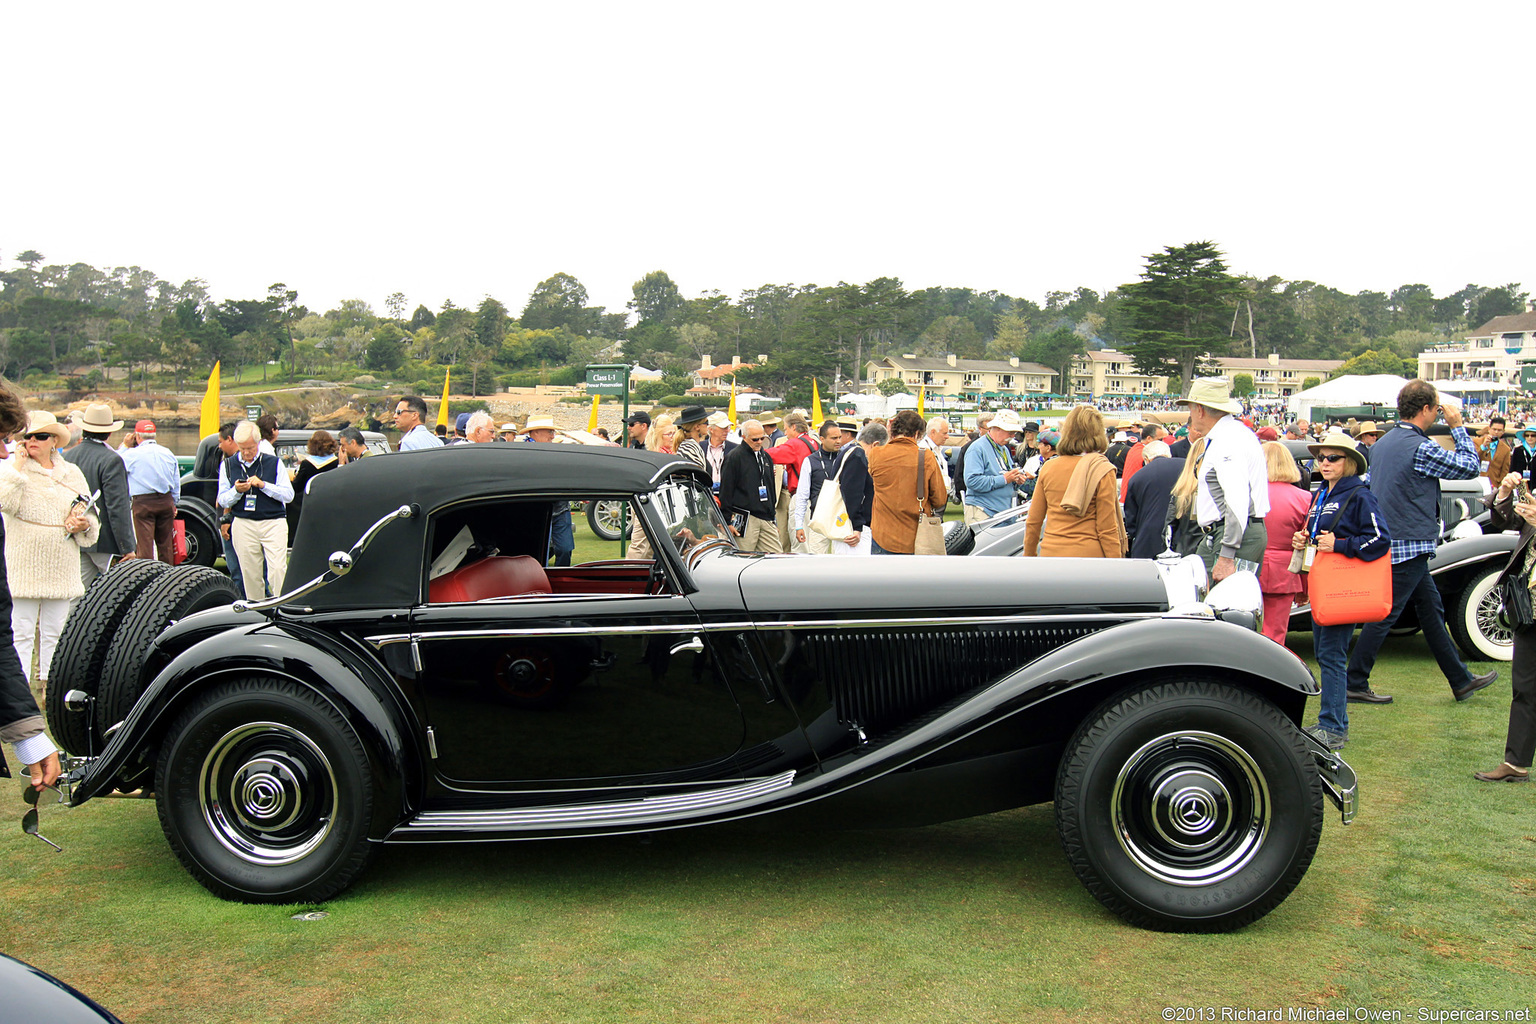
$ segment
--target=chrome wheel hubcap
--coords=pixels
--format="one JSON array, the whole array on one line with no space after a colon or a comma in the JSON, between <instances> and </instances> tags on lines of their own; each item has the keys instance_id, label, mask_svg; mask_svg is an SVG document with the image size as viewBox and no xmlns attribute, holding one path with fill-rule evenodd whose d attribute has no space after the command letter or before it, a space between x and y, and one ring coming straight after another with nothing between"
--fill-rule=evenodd
<instances>
[{"instance_id":1,"label":"chrome wheel hubcap","mask_svg":"<svg viewBox=\"0 0 1536 1024\"><path fill-rule=\"evenodd\" d=\"M245 861L266 866L293 863L308 855L326 839L334 821L337 786L334 772L324 752L302 732L281 723L265 722L244 725L227 733L213 745L199 769L199 801L206 824L222 846Z\"/></svg>"},{"instance_id":2,"label":"chrome wheel hubcap","mask_svg":"<svg viewBox=\"0 0 1536 1024\"><path fill-rule=\"evenodd\" d=\"M1131 754L1117 776L1111 801L1112 820L1120 846L1138 868L1160 881L1183 886L1207 885L1231 877L1250 862L1262 846L1270 826L1272 810L1267 784L1255 761L1241 746L1222 736L1206 732L1174 732L1153 739Z\"/></svg>"}]
</instances>

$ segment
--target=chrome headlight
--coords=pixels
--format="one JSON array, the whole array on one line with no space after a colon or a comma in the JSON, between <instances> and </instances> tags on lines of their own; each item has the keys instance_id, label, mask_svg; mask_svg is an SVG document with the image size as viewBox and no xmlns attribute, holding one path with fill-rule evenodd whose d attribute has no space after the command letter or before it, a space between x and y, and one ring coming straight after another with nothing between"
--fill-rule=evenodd
<instances>
[{"instance_id":1,"label":"chrome headlight","mask_svg":"<svg viewBox=\"0 0 1536 1024\"><path fill-rule=\"evenodd\" d=\"M1196 555L1180 556L1169 550L1156 557L1155 562L1167 593L1169 607L1176 610L1200 602L1207 584L1207 575L1203 561Z\"/></svg>"}]
</instances>

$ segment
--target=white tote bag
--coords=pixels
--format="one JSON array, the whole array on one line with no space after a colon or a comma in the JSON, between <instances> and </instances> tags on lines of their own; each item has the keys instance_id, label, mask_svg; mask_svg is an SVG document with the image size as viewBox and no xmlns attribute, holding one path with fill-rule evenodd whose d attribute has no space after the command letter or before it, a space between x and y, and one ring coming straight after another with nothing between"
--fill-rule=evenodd
<instances>
[{"instance_id":1,"label":"white tote bag","mask_svg":"<svg viewBox=\"0 0 1536 1024\"><path fill-rule=\"evenodd\" d=\"M812 515L808 524L809 528L832 541L840 543L851 533L849 519L838 481L843 465L840 461L837 474L825 480L818 495Z\"/></svg>"}]
</instances>

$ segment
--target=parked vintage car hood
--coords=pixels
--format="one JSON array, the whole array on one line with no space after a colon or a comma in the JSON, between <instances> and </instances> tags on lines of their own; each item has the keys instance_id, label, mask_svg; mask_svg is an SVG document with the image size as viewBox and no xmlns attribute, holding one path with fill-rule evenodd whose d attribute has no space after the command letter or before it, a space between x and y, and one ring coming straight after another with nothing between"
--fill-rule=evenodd
<instances>
[{"instance_id":1,"label":"parked vintage car hood","mask_svg":"<svg viewBox=\"0 0 1536 1024\"><path fill-rule=\"evenodd\" d=\"M774 613L799 616L809 612L933 613L938 617L969 611L1053 610L1140 613L1164 611L1168 608L1168 595L1153 561L1133 559L905 557L813 557L788 555L756 557L739 574L745 608L767 619Z\"/></svg>"}]
</instances>

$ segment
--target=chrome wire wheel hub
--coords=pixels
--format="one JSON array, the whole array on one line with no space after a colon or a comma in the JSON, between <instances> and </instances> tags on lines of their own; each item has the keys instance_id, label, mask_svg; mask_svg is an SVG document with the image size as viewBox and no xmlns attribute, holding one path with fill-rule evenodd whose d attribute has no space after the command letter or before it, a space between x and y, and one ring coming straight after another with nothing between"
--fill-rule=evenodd
<instances>
[{"instance_id":1,"label":"chrome wire wheel hub","mask_svg":"<svg viewBox=\"0 0 1536 1024\"><path fill-rule=\"evenodd\" d=\"M1272 810L1267 784L1254 759L1239 745L1215 733L1189 731L1164 734L1143 745L1126 760L1116 779L1111 801L1112 820L1119 846L1142 871L1163 882L1185 886L1208 885L1229 878L1246 866L1259 851L1269 830Z\"/></svg>"},{"instance_id":2,"label":"chrome wire wheel hub","mask_svg":"<svg viewBox=\"0 0 1536 1024\"><path fill-rule=\"evenodd\" d=\"M199 801L205 821L213 835L227 850L250 863L268 866L297 862L312 852L327 838L334 819L337 786L334 772L324 752L304 734L282 723L260 722L241 726L225 734L211 747L199 770Z\"/></svg>"},{"instance_id":3,"label":"chrome wire wheel hub","mask_svg":"<svg viewBox=\"0 0 1536 1024\"><path fill-rule=\"evenodd\" d=\"M1493 587L1484 594L1478 602L1474 612L1476 628L1489 643L1502 647L1512 647L1513 637L1512 630L1503 613L1503 604L1498 587Z\"/></svg>"}]
</instances>

